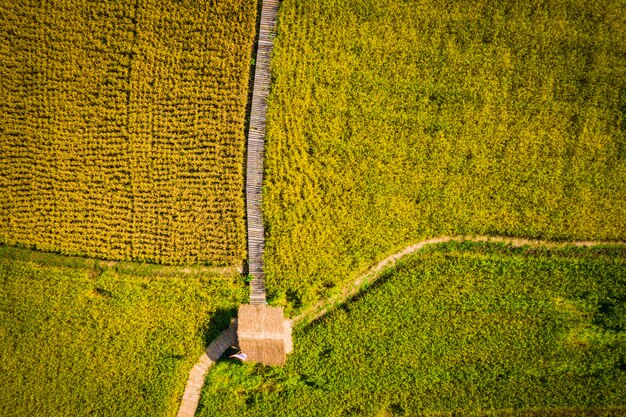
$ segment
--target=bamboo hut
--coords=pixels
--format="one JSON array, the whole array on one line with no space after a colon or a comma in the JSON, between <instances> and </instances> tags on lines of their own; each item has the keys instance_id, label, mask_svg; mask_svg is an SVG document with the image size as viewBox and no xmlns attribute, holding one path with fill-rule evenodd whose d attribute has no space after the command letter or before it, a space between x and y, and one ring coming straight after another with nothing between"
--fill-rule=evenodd
<instances>
[{"instance_id":1,"label":"bamboo hut","mask_svg":"<svg viewBox=\"0 0 626 417\"><path fill-rule=\"evenodd\" d=\"M237 332L239 348L248 356L248 360L268 365L274 365L283 366L286 360L286 354L292 351L291 326L291 321L285 320L282 307L273 307L265 305L243 305L239 307Z\"/></svg>"}]
</instances>

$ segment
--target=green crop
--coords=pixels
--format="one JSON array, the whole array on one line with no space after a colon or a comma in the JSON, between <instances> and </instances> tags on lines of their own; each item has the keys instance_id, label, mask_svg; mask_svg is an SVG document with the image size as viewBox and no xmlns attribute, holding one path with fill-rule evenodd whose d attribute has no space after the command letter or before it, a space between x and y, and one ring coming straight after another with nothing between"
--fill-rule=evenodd
<instances>
[{"instance_id":1,"label":"green crop","mask_svg":"<svg viewBox=\"0 0 626 417\"><path fill-rule=\"evenodd\" d=\"M0 387L0 413L1 417L46 416L175 416L189 372L209 342L227 326L238 305L245 300L245 289L237 274L223 275L182 270L166 274L156 271L149 275L128 273L120 265L76 259L72 260L58 255L31 254L0 246Z\"/></svg>"},{"instance_id":2,"label":"green crop","mask_svg":"<svg viewBox=\"0 0 626 417\"><path fill-rule=\"evenodd\" d=\"M626 152L624 108L626 101L626 19L623 1L551 0L546 1L454 0L433 1L361 0L284 0L281 5L273 62L273 81L268 119L264 205L267 227L266 255L267 283L270 294L292 307L305 306L327 296L336 286L352 279L377 260L423 238L449 234L491 234L561 240L585 239L618 240L626 239Z\"/></svg>"},{"instance_id":3,"label":"green crop","mask_svg":"<svg viewBox=\"0 0 626 417\"><path fill-rule=\"evenodd\" d=\"M210 373L205 384L199 416L403 416L473 416L496 415L525 416L622 415L626 410L626 254L623 249L588 249L552 250L477 244L448 244L428 249L405 259L393 269L389 270L369 289L309 327L296 328L293 353L283 369L236 362L220 362Z\"/></svg>"},{"instance_id":4,"label":"green crop","mask_svg":"<svg viewBox=\"0 0 626 417\"><path fill-rule=\"evenodd\" d=\"M243 199L244 125L248 88L249 67L255 32L256 0L240 0L185 2L174 1L134 0L88 2L69 0L46 2L0 1L0 195L0 242L27 245L41 249L111 259L134 259L173 264L191 263L240 264L245 256L244 204Z\"/></svg>"}]
</instances>

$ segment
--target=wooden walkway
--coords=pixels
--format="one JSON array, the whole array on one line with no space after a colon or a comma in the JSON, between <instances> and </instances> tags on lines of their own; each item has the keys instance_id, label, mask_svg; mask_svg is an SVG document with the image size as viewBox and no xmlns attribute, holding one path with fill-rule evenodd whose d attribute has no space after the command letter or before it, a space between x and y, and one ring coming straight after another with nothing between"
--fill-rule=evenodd
<instances>
[{"instance_id":1,"label":"wooden walkway","mask_svg":"<svg viewBox=\"0 0 626 417\"><path fill-rule=\"evenodd\" d=\"M276 17L279 4L279 0L263 0L258 41L250 119L247 148L246 197L248 237L248 256L249 272L252 277L250 292L250 305L266 305L266 295L264 283L263 251L264 247L264 229L261 209L262 199L263 166L264 148L264 139L266 128L267 100L270 88L270 60L276 26Z\"/></svg>"},{"instance_id":2,"label":"wooden walkway","mask_svg":"<svg viewBox=\"0 0 626 417\"><path fill-rule=\"evenodd\" d=\"M228 329L224 331L209 345L204 353L190 371L189 376L179 408L177 417L194 417L201 394L201 390L207 373L209 369L231 345L236 344L236 321Z\"/></svg>"}]
</instances>

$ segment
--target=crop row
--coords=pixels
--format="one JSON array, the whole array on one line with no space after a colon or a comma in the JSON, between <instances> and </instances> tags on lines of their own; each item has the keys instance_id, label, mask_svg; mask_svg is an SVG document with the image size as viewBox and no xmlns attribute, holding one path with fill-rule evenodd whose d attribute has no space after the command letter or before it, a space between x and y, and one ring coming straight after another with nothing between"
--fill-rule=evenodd
<instances>
[{"instance_id":1,"label":"crop row","mask_svg":"<svg viewBox=\"0 0 626 417\"><path fill-rule=\"evenodd\" d=\"M176 264L200 262L219 264L241 262L245 254L243 185L244 125L249 66L255 27L255 1L247 0L183 4L173 1L105 2L87 3L69 0L42 5L23 3L1 5L0 53L2 57L0 95L0 240L50 250L115 259L134 259Z\"/></svg>"}]
</instances>

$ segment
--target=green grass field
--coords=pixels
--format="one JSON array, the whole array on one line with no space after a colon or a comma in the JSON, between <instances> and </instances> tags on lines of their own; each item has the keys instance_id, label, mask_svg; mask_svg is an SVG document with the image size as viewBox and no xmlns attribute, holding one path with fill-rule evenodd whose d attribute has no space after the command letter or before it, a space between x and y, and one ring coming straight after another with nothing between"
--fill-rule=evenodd
<instances>
[{"instance_id":1,"label":"green grass field","mask_svg":"<svg viewBox=\"0 0 626 417\"><path fill-rule=\"evenodd\" d=\"M626 116L626 6L623 0L476 1L458 0L403 2L392 0L284 0L281 5L273 63L273 79L268 124L264 210L268 232L266 258L268 285L276 300L297 309L326 296L333 287L350 280L378 259L422 238L450 234L491 234L562 240L583 239L618 240L626 238Z\"/></svg>"},{"instance_id":2,"label":"green grass field","mask_svg":"<svg viewBox=\"0 0 626 417\"><path fill-rule=\"evenodd\" d=\"M244 131L250 64L255 33L256 0L186 1L137 0L101 1L66 0L43 2L2 0L0 8L0 243L21 244L44 250L109 259L146 261L174 264L205 263L219 265L241 265L245 257L245 229L243 193Z\"/></svg>"},{"instance_id":3,"label":"green grass field","mask_svg":"<svg viewBox=\"0 0 626 417\"><path fill-rule=\"evenodd\" d=\"M241 278L236 274L221 275L192 269L188 272L159 267L97 262L82 259L40 254L0 246L0 388L0 416L5 417L44 416L138 416L175 416L189 371L211 339L227 327L239 304L245 300L246 292Z\"/></svg>"},{"instance_id":4,"label":"green grass field","mask_svg":"<svg viewBox=\"0 0 626 417\"><path fill-rule=\"evenodd\" d=\"M575 249L552 251L533 248L512 249L504 246L466 243L430 247L404 260L359 296L308 327L295 330L295 350L284 369L221 361L210 373L204 388L199 416L366 416L537 415L623 415L626 411L626 254L624 249Z\"/></svg>"}]
</instances>

